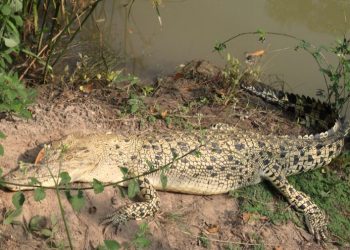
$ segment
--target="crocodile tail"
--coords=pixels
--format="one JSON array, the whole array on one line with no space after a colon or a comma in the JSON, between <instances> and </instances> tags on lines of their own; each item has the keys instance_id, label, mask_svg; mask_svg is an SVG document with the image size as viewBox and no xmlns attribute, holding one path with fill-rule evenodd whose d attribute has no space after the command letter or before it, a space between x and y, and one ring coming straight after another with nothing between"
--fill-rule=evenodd
<instances>
[{"instance_id":1,"label":"crocodile tail","mask_svg":"<svg viewBox=\"0 0 350 250\"><path fill-rule=\"evenodd\" d=\"M333 138L335 140L342 139L347 135L349 131L349 127L347 122L345 122L343 118L338 118L332 128L328 129L327 131L315 134L306 135L302 136L300 134L299 138L302 139L313 139L317 140L322 139L331 139Z\"/></svg>"},{"instance_id":2,"label":"crocodile tail","mask_svg":"<svg viewBox=\"0 0 350 250\"><path fill-rule=\"evenodd\" d=\"M280 90L277 90L263 83L256 81L251 82L241 82L241 88L248 92L252 94L260 97L264 100L268 102L278 106L287 112L293 115L300 123L317 131L326 131L335 124L339 117L336 110L329 104L304 95L299 95L291 93L284 92Z\"/></svg>"}]
</instances>

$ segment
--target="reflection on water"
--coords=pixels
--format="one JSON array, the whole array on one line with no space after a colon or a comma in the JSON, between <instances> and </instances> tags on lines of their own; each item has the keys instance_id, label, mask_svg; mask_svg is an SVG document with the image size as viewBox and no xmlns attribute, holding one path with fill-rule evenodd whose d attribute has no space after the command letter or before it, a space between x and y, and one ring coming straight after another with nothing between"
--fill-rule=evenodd
<instances>
[{"instance_id":1,"label":"reflection on water","mask_svg":"<svg viewBox=\"0 0 350 250\"><path fill-rule=\"evenodd\" d=\"M129 1L104 0L96 10L90 22L81 35L81 39L90 40L94 37L104 42L115 51L121 51L127 60L126 67L137 75L149 77L172 72L176 66L193 59L206 59L218 64L223 64L224 60L217 54L212 52L214 44L218 41L222 41L234 34L249 31L254 31L260 28L270 31L289 33L318 45L328 45L337 38L343 36L344 32L350 29L349 21L345 22L346 17L350 20L350 4L348 0L296 0L292 1L282 0L222 0L214 1L210 0L164 1L160 9L164 27L160 27L155 11L150 1L135 0L129 16L126 5ZM275 75L287 83L284 89L309 95L315 95L316 89L320 89L325 87L317 66L311 57L305 53L293 51L297 42L287 39L269 37L265 44L261 44L253 37L244 37L236 40L229 44L227 51L244 62L244 52L262 49L268 50L262 61L263 69L267 76L264 80L269 81L269 74Z\"/></svg>"},{"instance_id":2,"label":"reflection on water","mask_svg":"<svg viewBox=\"0 0 350 250\"><path fill-rule=\"evenodd\" d=\"M350 1L346 0L292 0L294 1L286 0L266 0L266 4L267 14L279 23L287 25L294 24L298 24L303 25L312 31L326 33L334 35L344 34L350 30Z\"/></svg>"}]
</instances>

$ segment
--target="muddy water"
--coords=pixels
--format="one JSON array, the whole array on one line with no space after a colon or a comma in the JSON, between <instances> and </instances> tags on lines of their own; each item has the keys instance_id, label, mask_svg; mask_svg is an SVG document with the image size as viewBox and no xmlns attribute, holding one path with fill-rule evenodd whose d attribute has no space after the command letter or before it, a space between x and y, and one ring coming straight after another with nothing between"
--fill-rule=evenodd
<instances>
[{"instance_id":1,"label":"muddy water","mask_svg":"<svg viewBox=\"0 0 350 250\"><path fill-rule=\"evenodd\" d=\"M350 32L350 1L346 0L238 0L163 0L159 8L162 19L162 26L160 26L156 13L151 1L141 0L135 1L129 14L126 5L129 1L104 0L94 13L94 22L90 22L86 27L82 35L82 39L89 39L102 37L111 48L125 56L127 65L130 71L142 76L153 77L159 74L165 74L173 71L175 67L192 59L207 59L218 64L223 64L225 60L212 50L216 41L222 41L235 34L250 31L255 31L259 28L268 31L288 33L306 40L316 45L328 45L345 34ZM290 39L278 37L268 37L264 44L257 42L257 37L250 36L237 39L230 43L226 51L243 61L245 53L262 49L266 52L260 63L264 73L264 81L282 84L286 90L315 96L316 89L324 89L325 85L316 65L310 55L303 52L295 52L294 48L297 42Z\"/></svg>"}]
</instances>

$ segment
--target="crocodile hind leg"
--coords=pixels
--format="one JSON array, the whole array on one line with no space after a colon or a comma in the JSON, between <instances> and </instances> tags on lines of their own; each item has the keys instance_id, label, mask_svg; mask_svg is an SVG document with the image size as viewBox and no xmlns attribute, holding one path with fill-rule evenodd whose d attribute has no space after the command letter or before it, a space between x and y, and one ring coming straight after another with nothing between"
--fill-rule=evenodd
<instances>
[{"instance_id":1,"label":"crocodile hind leg","mask_svg":"<svg viewBox=\"0 0 350 250\"><path fill-rule=\"evenodd\" d=\"M160 200L158 195L155 189L150 183L148 179L144 178L143 180L139 180L140 190L140 194L144 201L140 202L137 202L133 204L123 206L101 220L101 224L103 225L110 226L108 225L114 226L117 230L119 225L124 223L130 220L140 220L152 216L159 210L160 204Z\"/></svg>"},{"instance_id":2,"label":"crocodile hind leg","mask_svg":"<svg viewBox=\"0 0 350 250\"><path fill-rule=\"evenodd\" d=\"M316 241L326 240L327 224L326 217L324 213L307 195L302 192L297 190L290 184L286 178L281 172L282 166L275 164L265 168L263 177L269 181L288 199L289 203L293 206L299 211L303 213L305 217L306 224L310 233L314 235Z\"/></svg>"}]
</instances>

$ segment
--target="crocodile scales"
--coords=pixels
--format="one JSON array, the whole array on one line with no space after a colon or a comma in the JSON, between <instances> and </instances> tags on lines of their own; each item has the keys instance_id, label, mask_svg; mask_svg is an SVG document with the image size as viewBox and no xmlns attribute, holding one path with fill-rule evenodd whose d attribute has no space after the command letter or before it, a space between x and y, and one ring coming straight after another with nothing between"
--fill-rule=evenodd
<instances>
[{"instance_id":1,"label":"crocodile scales","mask_svg":"<svg viewBox=\"0 0 350 250\"><path fill-rule=\"evenodd\" d=\"M124 206L101 220L103 224L118 226L119 224L132 219L142 219L155 214L159 209L160 200L155 190L161 190L202 195L221 194L245 186L256 184L264 180L271 182L287 199L296 209L304 213L309 231L315 236L316 240L325 240L327 223L325 214L307 195L295 189L287 180L287 176L304 172L326 165L333 159L341 153L348 129L344 122L337 120L332 128L322 133L297 137L264 135L221 124L206 130L180 132L176 131L136 136L127 136L119 134L104 134L82 135L74 134L52 143L43 160L34 166L29 165L25 172L16 170L5 176L5 181L27 185L29 176L37 178L43 186L53 186L54 183L47 168L42 165L49 166L54 176L58 176L59 172L67 171L71 177L71 182L92 182L93 178L105 183L114 183L125 179L125 168L129 177L143 175L139 180L141 191L144 201ZM263 85L257 83L252 85L242 84L242 88L284 108L296 112L296 103L301 97L276 91ZM8 185L11 190L31 189L27 187ZM167 175L167 185L163 187L160 174ZM161 167L163 171L153 171ZM297 115L304 115L304 110Z\"/></svg>"}]
</instances>

